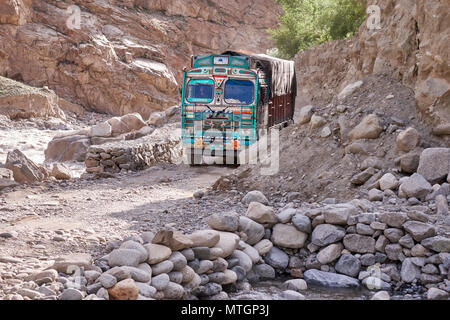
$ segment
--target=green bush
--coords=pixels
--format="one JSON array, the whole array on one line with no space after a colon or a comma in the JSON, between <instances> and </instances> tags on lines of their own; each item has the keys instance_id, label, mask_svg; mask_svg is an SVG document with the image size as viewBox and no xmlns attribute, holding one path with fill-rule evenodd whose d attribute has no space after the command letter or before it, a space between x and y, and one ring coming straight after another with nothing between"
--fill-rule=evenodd
<instances>
[{"instance_id":1,"label":"green bush","mask_svg":"<svg viewBox=\"0 0 450 320\"><path fill-rule=\"evenodd\" d=\"M281 6L283 10L283 14L279 19L279 24L278 28L270 29L269 32L278 49L278 56L282 58L291 58L300 51L331 40L344 39L354 34L365 19L365 12L366 4L365 0L276 0Z\"/></svg>"}]
</instances>

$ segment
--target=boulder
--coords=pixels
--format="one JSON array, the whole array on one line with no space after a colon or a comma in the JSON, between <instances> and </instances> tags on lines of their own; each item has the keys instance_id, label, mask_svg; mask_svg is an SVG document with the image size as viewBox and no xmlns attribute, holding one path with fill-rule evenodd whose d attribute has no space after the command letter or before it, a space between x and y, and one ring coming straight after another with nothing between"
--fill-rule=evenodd
<instances>
[{"instance_id":1,"label":"boulder","mask_svg":"<svg viewBox=\"0 0 450 320\"><path fill-rule=\"evenodd\" d=\"M137 267L141 261L141 254L139 251L132 249L114 249L108 256L108 263L110 267L121 266L132 266Z\"/></svg>"},{"instance_id":2,"label":"boulder","mask_svg":"<svg viewBox=\"0 0 450 320\"><path fill-rule=\"evenodd\" d=\"M397 228L401 228L402 226L408 219L407 215L403 213L399 212L385 212L378 214L378 221L386 224L391 227Z\"/></svg>"},{"instance_id":3,"label":"boulder","mask_svg":"<svg viewBox=\"0 0 450 320\"><path fill-rule=\"evenodd\" d=\"M298 114L294 115L294 122L297 124L305 124L309 123L313 114L314 108L313 106L309 105L301 108Z\"/></svg>"},{"instance_id":4,"label":"boulder","mask_svg":"<svg viewBox=\"0 0 450 320\"><path fill-rule=\"evenodd\" d=\"M249 218L261 224L266 225L271 227L272 226L278 222L278 219L273 208L271 207L266 206L263 204L259 202L250 202L248 209L245 215Z\"/></svg>"},{"instance_id":5,"label":"boulder","mask_svg":"<svg viewBox=\"0 0 450 320\"><path fill-rule=\"evenodd\" d=\"M273 247L264 258L265 262L274 268L279 270L283 270L286 269L289 263L289 257L285 252L281 250L276 247Z\"/></svg>"},{"instance_id":6,"label":"boulder","mask_svg":"<svg viewBox=\"0 0 450 320\"><path fill-rule=\"evenodd\" d=\"M383 175L381 179L379 180L380 188L382 191L389 190L394 190L398 187L399 183L396 177L391 173L385 173L387 174Z\"/></svg>"},{"instance_id":7,"label":"boulder","mask_svg":"<svg viewBox=\"0 0 450 320\"><path fill-rule=\"evenodd\" d=\"M233 232L238 230L239 226L239 216L237 213L233 212L230 212L226 213L216 213L211 216L208 220L208 224L211 228L215 230L222 231Z\"/></svg>"},{"instance_id":8,"label":"boulder","mask_svg":"<svg viewBox=\"0 0 450 320\"><path fill-rule=\"evenodd\" d=\"M232 254L232 253L238 246L238 245L240 238L236 234L228 232L223 232L219 231L220 239L218 243L217 242L216 247L220 248L224 251L220 257L225 258Z\"/></svg>"},{"instance_id":9,"label":"boulder","mask_svg":"<svg viewBox=\"0 0 450 320\"><path fill-rule=\"evenodd\" d=\"M137 299L139 295L139 290L136 285L134 280L132 279L126 279L119 282L112 287L108 289L108 293L111 300L137 300Z\"/></svg>"},{"instance_id":10,"label":"boulder","mask_svg":"<svg viewBox=\"0 0 450 320\"><path fill-rule=\"evenodd\" d=\"M413 263L411 258L407 258L402 262L401 273L401 277L402 281L409 283L413 282L415 279L419 279L421 272L420 268Z\"/></svg>"},{"instance_id":11,"label":"boulder","mask_svg":"<svg viewBox=\"0 0 450 320\"><path fill-rule=\"evenodd\" d=\"M435 236L436 234L436 230L434 226L422 222L416 221L409 221L403 224L403 228L412 236L415 241L419 242L427 238L430 238Z\"/></svg>"},{"instance_id":12,"label":"boulder","mask_svg":"<svg viewBox=\"0 0 450 320\"><path fill-rule=\"evenodd\" d=\"M437 252L442 252L446 253L450 252L450 238L441 236L435 236L433 237L424 239L421 243L425 248L430 249Z\"/></svg>"},{"instance_id":13,"label":"boulder","mask_svg":"<svg viewBox=\"0 0 450 320\"><path fill-rule=\"evenodd\" d=\"M244 232L247 236L248 237L246 242L251 245L253 245L260 241L264 236L265 233L264 226L246 217L242 216L240 217L239 218L239 231L240 231Z\"/></svg>"},{"instance_id":14,"label":"boulder","mask_svg":"<svg viewBox=\"0 0 450 320\"><path fill-rule=\"evenodd\" d=\"M354 256L350 254L343 254L335 265L335 270L339 273L352 277L356 277L359 273L361 267L361 263L359 259Z\"/></svg>"},{"instance_id":15,"label":"boulder","mask_svg":"<svg viewBox=\"0 0 450 320\"><path fill-rule=\"evenodd\" d=\"M432 184L443 182L449 173L450 171L450 148L428 148L423 151L420 157L419 168L418 166L417 173L420 174L426 180Z\"/></svg>"},{"instance_id":16,"label":"boulder","mask_svg":"<svg viewBox=\"0 0 450 320\"><path fill-rule=\"evenodd\" d=\"M363 119L360 124L359 124L349 132L348 137L351 141L355 140L364 139L377 139L383 130L382 126L380 125L380 121L378 117L374 114L370 114Z\"/></svg>"},{"instance_id":17,"label":"boulder","mask_svg":"<svg viewBox=\"0 0 450 320\"><path fill-rule=\"evenodd\" d=\"M338 244L332 244L320 250L317 256L317 260L322 264L325 265L330 263L334 261L339 258L343 249L343 245L340 243L336 243Z\"/></svg>"},{"instance_id":18,"label":"boulder","mask_svg":"<svg viewBox=\"0 0 450 320\"><path fill-rule=\"evenodd\" d=\"M347 225L347 220L350 215L354 215L358 213L358 209L350 203L345 203L343 204L339 204L335 205L327 206L323 209L323 213L324 217L326 223L330 224L339 225Z\"/></svg>"},{"instance_id":19,"label":"boulder","mask_svg":"<svg viewBox=\"0 0 450 320\"><path fill-rule=\"evenodd\" d=\"M39 166L29 159L19 150L15 149L7 154L7 160L6 158L5 168L11 170L13 173L14 180L19 183L32 183L45 180L48 176L47 171L43 168Z\"/></svg>"},{"instance_id":20,"label":"boulder","mask_svg":"<svg viewBox=\"0 0 450 320\"><path fill-rule=\"evenodd\" d=\"M102 122L91 127L90 130L90 136L103 137L107 137L111 136L112 132L112 128L110 124L107 122Z\"/></svg>"},{"instance_id":21,"label":"boulder","mask_svg":"<svg viewBox=\"0 0 450 320\"><path fill-rule=\"evenodd\" d=\"M412 150L417 146L420 144L420 140L421 140L419 132L415 129L411 127L410 127L405 130L400 132L401 133L397 136L396 143L398 149L404 151L404 152L408 152Z\"/></svg>"},{"instance_id":22,"label":"boulder","mask_svg":"<svg viewBox=\"0 0 450 320\"><path fill-rule=\"evenodd\" d=\"M436 288L430 288L427 292L427 299L430 300L447 300L449 296L449 293L443 290Z\"/></svg>"},{"instance_id":23,"label":"boulder","mask_svg":"<svg viewBox=\"0 0 450 320\"><path fill-rule=\"evenodd\" d=\"M192 247L193 243L188 237L177 231L167 230L160 230L155 236L152 241L153 244L159 244L164 245L175 251L181 250L187 248Z\"/></svg>"},{"instance_id":24,"label":"boulder","mask_svg":"<svg viewBox=\"0 0 450 320\"><path fill-rule=\"evenodd\" d=\"M357 234L347 234L344 238L343 243L346 249L350 251L350 252L361 253L361 254L366 253L374 253L375 251L375 239L371 237L359 235Z\"/></svg>"},{"instance_id":25,"label":"boulder","mask_svg":"<svg viewBox=\"0 0 450 320\"><path fill-rule=\"evenodd\" d=\"M267 239L263 239L254 245L254 248L258 251L259 255L263 256L264 255L268 253L272 248L273 247L273 243L269 240Z\"/></svg>"},{"instance_id":26,"label":"boulder","mask_svg":"<svg viewBox=\"0 0 450 320\"><path fill-rule=\"evenodd\" d=\"M339 100L343 100L347 97L355 92L363 85L363 81L357 81L348 85L338 94L338 98Z\"/></svg>"},{"instance_id":27,"label":"boulder","mask_svg":"<svg viewBox=\"0 0 450 320\"><path fill-rule=\"evenodd\" d=\"M314 228L312 233L312 237L311 242L315 245L320 247L325 246L329 244L337 242L344 238L345 234L345 230L341 227L336 226L329 224L321 224Z\"/></svg>"},{"instance_id":28,"label":"boulder","mask_svg":"<svg viewBox=\"0 0 450 320\"><path fill-rule=\"evenodd\" d=\"M330 288L359 288L360 286L359 282L357 279L349 277L344 275L327 272L321 271L314 269L309 269L304 274L304 279L308 285L315 285Z\"/></svg>"},{"instance_id":29,"label":"boulder","mask_svg":"<svg viewBox=\"0 0 450 320\"><path fill-rule=\"evenodd\" d=\"M271 239L274 244L286 248L301 248L304 246L305 242L309 235L305 233L298 230L294 226L290 225L282 224L278 224L273 227L272 231L272 235Z\"/></svg>"},{"instance_id":30,"label":"boulder","mask_svg":"<svg viewBox=\"0 0 450 320\"><path fill-rule=\"evenodd\" d=\"M73 174L72 170L65 165L61 163L54 163L53 166L51 174L54 177L58 180L69 180L73 178Z\"/></svg>"},{"instance_id":31,"label":"boulder","mask_svg":"<svg viewBox=\"0 0 450 320\"><path fill-rule=\"evenodd\" d=\"M300 214L295 214L292 218L292 223L299 231L310 234L312 230L311 220L308 217L303 214L299 213Z\"/></svg>"},{"instance_id":32,"label":"boulder","mask_svg":"<svg viewBox=\"0 0 450 320\"><path fill-rule=\"evenodd\" d=\"M200 230L192 233L192 234L186 236L193 242L193 247L213 247L218 243L220 239L220 235L217 231L213 230Z\"/></svg>"},{"instance_id":33,"label":"boulder","mask_svg":"<svg viewBox=\"0 0 450 320\"><path fill-rule=\"evenodd\" d=\"M263 193L257 190L254 190L247 193L242 200L243 203L245 204L249 204L252 202L258 202L265 205L268 205L269 203L267 199Z\"/></svg>"},{"instance_id":34,"label":"boulder","mask_svg":"<svg viewBox=\"0 0 450 320\"><path fill-rule=\"evenodd\" d=\"M85 161L88 150L91 144L89 137L86 135L81 134L70 135L68 136L57 136L50 141L45 152L45 161L58 161L62 162L67 161L76 161L81 162Z\"/></svg>"},{"instance_id":35,"label":"boulder","mask_svg":"<svg viewBox=\"0 0 450 320\"><path fill-rule=\"evenodd\" d=\"M402 172L409 173L411 174L416 172L419 165L420 159L420 154L414 153L410 153L402 156L398 159L400 168Z\"/></svg>"},{"instance_id":36,"label":"boulder","mask_svg":"<svg viewBox=\"0 0 450 320\"><path fill-rule=\"evenodd\" d=\"M146 261L150 264L156 264L165 260L171 255L172 251L171 249L166 246L157 244L147 244L143 247L147 250L148 256L148 260Z\"/></svg>"}]
</instances>

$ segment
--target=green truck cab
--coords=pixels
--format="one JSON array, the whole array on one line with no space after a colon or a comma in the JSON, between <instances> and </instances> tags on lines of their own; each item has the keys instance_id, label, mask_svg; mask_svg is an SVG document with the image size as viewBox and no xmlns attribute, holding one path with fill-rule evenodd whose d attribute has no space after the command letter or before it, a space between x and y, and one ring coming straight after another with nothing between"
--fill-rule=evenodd
<instances>
[{"instance_id":1,"label":"green truck cab","mask_svg":"<svg viewBox=\"0 0 450 320\"><path fill-rule=\"evenodd\" d=\"M183 146L189 163L194 166L203 163L202 159L205 155L232 158L233 163L237 163L238 153L258 141L264 129L279 125L285 125L292 120L294 110L296 93L296 82L294 65L293 61L283 60L260 54L246 54L229 51L222 54L192 56L190 69L184 70L181 103L181 130Z\"/></svg>"}]
</instances>

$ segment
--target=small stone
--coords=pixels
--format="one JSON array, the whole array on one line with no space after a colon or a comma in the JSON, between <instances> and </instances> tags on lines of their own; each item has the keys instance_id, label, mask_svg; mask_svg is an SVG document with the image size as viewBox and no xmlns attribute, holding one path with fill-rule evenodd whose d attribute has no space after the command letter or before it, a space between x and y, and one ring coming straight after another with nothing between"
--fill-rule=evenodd
<instances>
[{"instance_id":1,"label":"small stone","mask_svg":"<svg viewBox=\"0 0 450 320\"><path fill-rule=\"evenodd\" d=\"M322 264L326 264L330 263L339 258L343 249L343 245L340 243L336 244L333 244L329 245L321 250L320 251L317 256L317 260Z\"/></svg>"},{"instance_id":2,"label":"small stone","mask_svg":"<svg viewBox=\"0 0 450 320\"><path fill-rule=\"evenodd\" d=\"M278 224L273 227L271 241L276 245L286 248L301 248L303 247L308 236L307 234L298 230L294 226L283 224Z\"/></svg>"},{"instance_id":3,"label":"small stone","mask_svg":"<svg viewBox=\"0 0 450 320\"><path fill-rule=\"evenodd\" d=\"M281 250L276 247L273 247L265 257L265 262L276 269L282 270L286 268L288 266L289 262L289 257L285 252Z\"/></svg>"},{"instance_id":4,"label":"small stone","mask_svg":"<svg viewBox=\"0 0 450 320\"><path fill-rule=\"evenodd\" d=\"M263 256L269 252L272 248L273 247L273 243L269 240L268 239L264 239L254 245L254 248L258 251L259 255Z\"/></svg>"},{"instance_id":5,"label":"small stone","mask_svg":"<svg viewBox=\"0 0 450 320\"><path fill-rule=\"evenodd\" d=\"M111 267L120 266L132 266L136 267L141 261L141 254L139 251L132 249L115 249L109 254L108 259L108 263Z\"/></svg>"},{"instance_id":6,"label":"small stone","mask_svg":"<svg viewBox=\"0 0 450 320\"><path fill-rule=\"evenodd\" d=\"M139 291L133 279L126 279L119 282L111 288L108 289L108 293L111 300L137 300L137 299L139 295Z\"/></svg>"},{"instance_id":7,"label":"small stone","mask_svg":"<svg viewBox=\"0 0 450 320\"><path fill-rule=\"evenodd\" d=\"M148 244L144 245L144 247L147 251L148 255L148 260L146 261L150 264L156 264L165 260L171 255L172 251L171 249L166 246L161 245L157 244Z\"/></svg>"}]
</instances>

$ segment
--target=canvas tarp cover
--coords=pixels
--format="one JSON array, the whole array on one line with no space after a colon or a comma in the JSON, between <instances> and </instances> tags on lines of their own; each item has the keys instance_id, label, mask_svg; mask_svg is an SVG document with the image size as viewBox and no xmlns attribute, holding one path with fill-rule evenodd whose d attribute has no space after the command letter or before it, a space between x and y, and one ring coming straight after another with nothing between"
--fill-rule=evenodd
<instances>
[{"instance_id":1,"label":"canvas tarp cover","mask_svg":"<svg viewBox=\"0 0 450 320\"><path fill-rule=\"evenodd\" d=\"M224 53L224 55L241 56L248 56L260 63L263 67L266 74L270 76L271 86L271 97L276 96L280 96L288 94L292 94L295 98L297 87L294 62L286 60L276 58L263 54L246 54L232 51L228 51Z\"/></svg>"}]
</instances>

